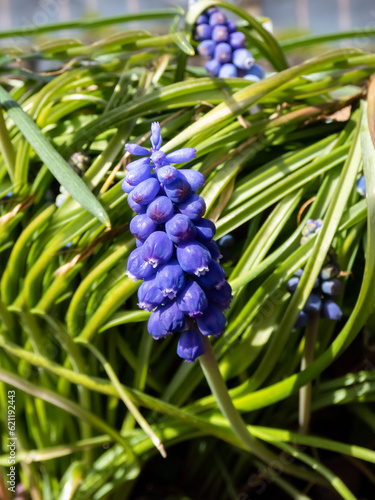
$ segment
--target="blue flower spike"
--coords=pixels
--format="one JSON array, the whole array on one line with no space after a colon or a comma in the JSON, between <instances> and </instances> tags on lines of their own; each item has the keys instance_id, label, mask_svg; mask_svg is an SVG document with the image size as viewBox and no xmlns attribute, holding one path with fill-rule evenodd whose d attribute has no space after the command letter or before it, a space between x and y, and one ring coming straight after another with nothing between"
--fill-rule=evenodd
<instances>
[{"instance_id":1,"label":"blue flower spike","mask_svg":"<svg viewBox=\"0 0 375 500\"><path fill-rule=\"evenodd\" d=\"M334 299L342 293L342 285L339 279L340 271L340 267L337 262L337 256L332 247L328 253L326 261L322 267L318 277L314 285L312 293L309 296L294 326L295 330L306 326L310 316L320 314L322 318L337 321L342 320L343 314L339 306L335 303ZM316 234L321 228L324 222L320 219L316 220L309 219L302 231L301 246ZM286 288L290 295L294 293L303 274L303 269L298 269L290 279L286 282Z\"/></svg>"},{"instance_id":2,"label":"blue flower spike","mask_svg":"<svg viewBox=\"0 0 375 500\"><path fill-rule=\"evenodd\" d=\"M188 168L178 169L171 164L187 163L196 157L195 148L183 148L166 154L160 150L162 142L159 123L154 122L151 127L151 151L136 144L127 144L126 149L129 153L143 157L129 163L127 176L122 183L122 188L128 195L128 204L136 214L130 222L130 231L136 238L137 248L128 256L127 275L135 281L143 280L138 290L138 307L151 312L147 329L154 339L162 339L176 332L182 332L178 343L177 354L186 361L192 362L204 353L203 335L218 336L224 332L226 321L223 311L229 307L232 299L232 290L225 278L225 271L219 263L220 251L213 239L216 231L214 223L203 217L206 210L204 199L194 192L204 186L205 178L200 172ZM215 10L209 15L221 14Z\"/></svg>"},{"instance_id":3,"label":"blue flower spike","mask_svg":"<svg viewBox=\"0 0 375 500\"><path fill-rule=\"evenodd\" d=\"M242 77L250 82L257 82L265 78L265 70L259 65L254 63L254 59L250 52L245 48L246 40L246 36L242 32L237 30L235 21L227 19L225 15L217 9L209 8L198 17L195 24L194 34L194 38L197 42L201 42L197 49L200 55L209 59L205 65L206 70L211 77L230 78Z\"/></svg>"}]
</instances>

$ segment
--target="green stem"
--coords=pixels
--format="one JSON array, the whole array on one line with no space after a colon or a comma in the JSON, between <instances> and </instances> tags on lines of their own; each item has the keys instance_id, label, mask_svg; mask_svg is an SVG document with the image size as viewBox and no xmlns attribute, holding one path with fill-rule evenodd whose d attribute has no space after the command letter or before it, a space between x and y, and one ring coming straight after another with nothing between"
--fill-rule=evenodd
<instances>
[{"instance_id":1,"label":"green stem","mask_svg":"<svg viewBox=\"0 0 375 500\"><path fill-rule=\"evenodd\" d=\"M208 338L203 337L205 348L205 354L199 357L200 364L203 372L211 391L215 398L218 406L224 416L228 421L232 430L241 440L248 450L267 464L271 464L280 461L276 454L270 451L262 444L250 434L246 425L240 414L236 409L230 397L224 380L219 370L218 364L216 359L210 342ZM293 465L287 464L283 461L282 466L285 473L295 475L297 467Z\"/></svg>"},{"instance_id":2,"label":"green stem","mask_svg":"<svg viewBox=\"0 0 375 500\"><path fill-rule=\"evenodd\" d=\"M305 337L305 344L301 362L301 371L305 370L314 360L315 347L319 326L320 314L315 314L309 318L306 328ZM311 382L302 387L299 392L299 422L300 432L305 434L308 432L311 418L311 401L312 385Z\"/></svg>"}]
</instances>

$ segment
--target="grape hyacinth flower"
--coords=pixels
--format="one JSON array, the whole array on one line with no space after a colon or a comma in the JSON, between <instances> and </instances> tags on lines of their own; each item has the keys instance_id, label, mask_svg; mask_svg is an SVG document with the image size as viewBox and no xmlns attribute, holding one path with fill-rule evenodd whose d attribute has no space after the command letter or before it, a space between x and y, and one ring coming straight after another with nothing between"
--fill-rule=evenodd
<instances>
[{"instance_id":1,"label":"grape hyacinth flower","mask_svg":"<svg viewBox=\"0 0 375 500\"><path fill-rule=\"evenodd\" d=\"M130 231L136 238L137 248L128 256L127 275L135 281L144 280L138 290L138 306L151 312L148 324L148 332L156 339L162 339L176 332L181 332L176 353L186 361L192 362L205 352L202 334L217 337L223 333L226 321L223 311L229 307L232 297L231 288L225 278L225 271L218 262L221 256L219 248L213 240L216 229L213 222L203 217L206 210L205 201L195 191L204 186L205 178L200 172L187 168L178 169L172 164L187 163L196 157L196 151L192 148L183 148L167 154L160 150L162 139L158 122L151 125L151 150L135 144L125 144L126 151L133 155L142 157L127 165L128 172L122 183L122 188L128 195L128 204L136 213L130 223ZM210 23L218 22L223 17L217 16Z\"/></svg>"},{"instance_id":2,"label":"grape hyacinth flower","mask_svg":"<svg viewBox=\"0 0 375 500\"><path fill-rule=\"evenodd\" d=\"M252 55L245 47L246 37L243 33L237 30L235 22L226 18L226 16L215 7L213 7L203 12L196 20L194 32L194 37L195 41L200 42L197 49L200 55L209 59L204 67L211 76L217 76L221 78L228 78L241 77L249 81L256 82L262 80L265 76L265 71L260 65L256 64Z\"/></svg>"},{"instance_id":3,"label":"grape hyacinth flower","mask_svg":"<svg viewBox=\"0 0 375 500\"><path fill-rule=\"evenodd\" d=\"M311 219L309 219L306 224L302 231L302 237L300 241L302 245L303 244L305 243L315 235L315 233L319 232L320 228L321 228L323 223L322 219L315 220Z\"/></svg>"},{"instance_id":4,"label":"grape hyacinth flower","mask_svg":"<svg viewBox=\"0 0 375 500\"><path fill-rule=\"evenodd\" d=\"M294 328L301 328L307 325L310 316L320 314L322 318L338 321L342 319L343 315L341 310L334 300L342 292L342 284L338 278L340 274L341 270L337 260L337 255L331 247L325 262L315 283L313 289L300 313ZM315 220L309 219L302 231L303 236L300 243L303 244L320 230L323 222L321 219ZM298 269L288 281L286 285L286 289L290 294L294 293L303 274L303 269Z\"/></svg>"}]
</instances>

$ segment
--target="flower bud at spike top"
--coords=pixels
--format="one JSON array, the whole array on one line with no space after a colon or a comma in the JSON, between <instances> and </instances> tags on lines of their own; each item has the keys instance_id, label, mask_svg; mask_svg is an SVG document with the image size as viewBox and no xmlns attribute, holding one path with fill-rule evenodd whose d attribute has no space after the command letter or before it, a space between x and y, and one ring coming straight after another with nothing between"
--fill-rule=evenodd
<instances>
[{"instance_id":1,"label":"flower bud at spike top","mask_svg":"<svg viewBox=\"0 0 375 500\"><path fill-rule=\"evenodd\" d=\"M218 8L214 6L215 7L211 7L206 10L206 14L209 16L212 16L210 15L216 12L218 12Z\"/></svg>"},{"instance_id":2,"label":"flower bud at spike top","mask_svg":"<svg viewBox=\"0 0 375 500\"><path fill-rule=\"evenodd\" d=\"M155 151L159 149L161 145L162 141L160 130L160 126L158 122L153 122L151 126L151 142L152 146Z\"/></svg>"},{"instance_id":3,"label":"flower bud at spike top","mask_svg":"<svg viewBox=\"0 0 375 500\"><path fill-rule=\"evenodd\" d=\"M147 157L143 157L130 163L126 165L126 169L129 171L130 171L144 165L149 165L151 161L151 158Z\"/></svg>"},{"instance_id":4,"label":"flower bud at spike top","mask_svg":"<svg viewBox=\"0 0 375 500\"><path fill-rule=\"evenodd\" d=\"M130 154L138 156L141 156L150 155L150 151L143 147L139 145L135 144L126 144L125 147L126 151Z\"/></svg>"},{"instance_id":5,"label":"flower bud at spike top","mask_svg":"<svg viewBox=\"0 0 375 500\"><path fill-rule=\"evenodd\" d=\"M178 172L178 176L183 178L184 179L190 184L192 191L195 191L201 188L205 185L205 179L204 175L200 172L196 170L188 169L180 169L176 172Z\"/></svg>"},{"instance_id":6,"label":"flower bud at spike top","mask_svg":"<svg viewBox=\"0 0 375 500\"><path fill-rule=\"evenodd\" d=\"M215 12L209 16L209 24L212 26L220 25L224 25L226 23L227 19L225 15L223 13L219 12Z\"/></svg>"},{"instance_id":7,"label":"flower bud at spike top","mask_svg":"<svg viewBox=\"0 0 375 500\"><path fill-rule=\"evenodd\" d=\"M187 361L193 361L205 352L201 334L217 336L224 331L226 319L222 311L228 308L232 299L231 287L225 279L225 272L217 261L220 257L220 250L213 239L216 230L213 222L202 218L206 209L204 199L194 192L204 186L205 178L200 172L188 168L177 169L170 164L187 163L196 157L196 149L187 147L166 154L160 150L162 142L159 123L154 122L151 127L151 151L133 144L128 144L126 149L144 157L132 162L123 186L128 193L128 205L137 213L130 222L130 231L136 238L137 248L128 256L127 275L135 281L144 280L138 290L138 306L152 313L148 322L148 332L156 339L164 338L174 332L182 332L177 347L178 355ZM198 328L188 329L193 322Z\"/></svg>"},{"instance_id":8,"label":"flower bud at spike top","mask_svg":"<svg viewBox=\"0 0 375 500\"><path fill-rule=\"evenodd\" d=\"M222 42L222 43L217 44L215 51L215 58L218 62L223 63L227 63L231 62L232 54L232 50L231 46L227 43L226 42Z\"/></svg>"},{"instance_id":9,"label":"flower bud at spike top","mask_svg":"<svg viewBox=\"0 0 375 500\"><path fill-rule=\"evenodd\" d=\"M214 53L216 45L216 43L212 40L204 40L199 44L197 48L199 53L202 57L212 57Z\"/></svg>"},{"instance_id":10,"label":"flower bud at spike top","mask_svg":"<svg viewBox=\"0 0 375 500\"><path fill-rule=\"evenodd\" d=\"M154 165L155 166L159 168L160 167L164 165L166 160L166 156L164 152L160 151L156 151L151 155L151 159Z\"/></svg>"},{"instance_id":11,"label":"flower bud at spike top","mask_svg":"<svg viewBox=\"0 0 375 500\"><path fill-rule=\"evenodd\" d=\"M217 75L221 78L236 78L238 74L236 67L232 64L231 63L227 63L222 65L219 71L219 75Z\"/></svg>"},{"instance_id":12,"label":"flower bud at spike top","mask_svg":"<svg viewBox=\"0 0 375 500\"><path fill-rule=\"evenodd\" d=\"M168 197L164 196L159 196L152 201L148 206L147 210L147 214L152 221L157 224L161 224L166 222L173 216L174 212L174 207L172 201Z\"/></svg>"},{"instance_id":13,"label":"flower bud at spike top","mask_svg":"<svg viewBox=\"0 0 375 500\"><path fill-rule=\"evenodd\" d=\"M177 348L177 355L187 362L194 362L197 358L205 353L205 350L202 338L199 332L195 330L187 330L181 333Z\"/></svg>"},{"instance_id":14,"label":"flower bud at spike top","mask_svg":"<svg viewBox=\"0 0 375 500\"><path fill-rule=\"evenodd\" d=\"M146 240L150 234L157 230L157 225L148 215L144 214L139 214L132 219L130 223L130 232L137 238L141 240Z\"/></svg>"},{"instance_id":15,"label":"flower bud at spike top","mask_svg":"<svg viewBox=\"0 0 375 500\"><path fill-rule=\"evenodd\" d=\"M166 160L171 163L183 163L188 162L195 158L196 156L196 151L195 149L190 147L186 147L175 151L166 155Z\"/></svg>"}]
</instances>

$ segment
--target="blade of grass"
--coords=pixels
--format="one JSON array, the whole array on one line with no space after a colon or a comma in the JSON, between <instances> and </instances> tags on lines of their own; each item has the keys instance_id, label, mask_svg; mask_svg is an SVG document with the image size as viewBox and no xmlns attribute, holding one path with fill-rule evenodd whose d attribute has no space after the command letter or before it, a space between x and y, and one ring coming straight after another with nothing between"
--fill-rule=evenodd
<instances>
[{"instance_id":1,"label":"blade of grass","mask_svg":"<svg viewBox=\"0 0 375 500\"><path fill-rule=\"evenodd\" d=\"M95 19L84 19L72 20L55 23L43 24L36 24L14 29L4 30L0 31L0 38L6 38L34 36L38 34L51 32L59 30L82 29L92 29L128 22L148 20L153 21L157 19L173 18L177 15L183 15L184 11L181 7L177 6L176 7L125 14L107 17L102 17Z\"/></svg>"},{"instance_id":2,"label":"blade of grass","mask_svg":"<svg viewBox=\"0 0 375 500\"><path fill-rule=\"evenodd\" d=\"M40 158L46 165L56 178L81 205L100 221L108 227L110 226L109 218L106 212L100 203L80 178L63 159L48 140L30 117L8 93L0 86L0 105L7 111L9 115L19 128L24 136Z\"/></svg>"}]
</instances>

